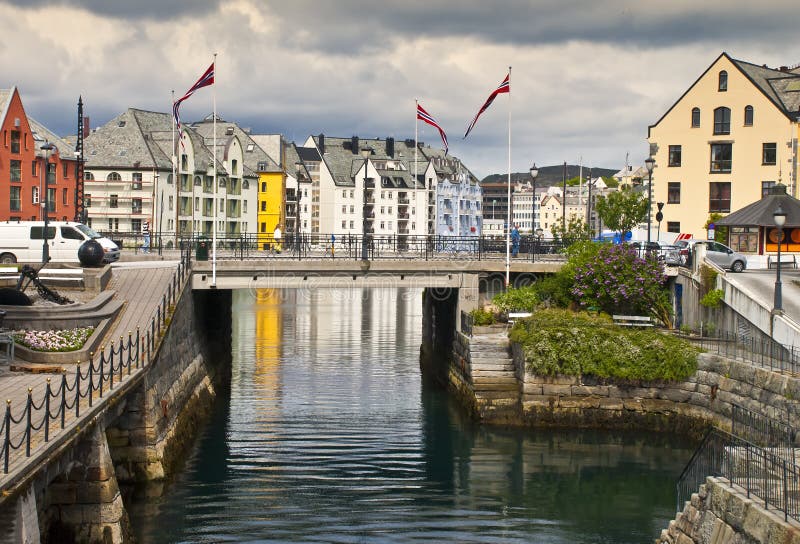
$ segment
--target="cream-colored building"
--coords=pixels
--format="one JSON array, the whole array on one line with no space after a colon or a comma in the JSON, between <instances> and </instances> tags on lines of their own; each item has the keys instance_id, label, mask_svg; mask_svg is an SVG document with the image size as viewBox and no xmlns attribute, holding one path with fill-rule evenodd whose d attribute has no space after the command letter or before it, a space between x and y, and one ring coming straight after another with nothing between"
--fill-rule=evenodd
<instances>
[{"instance_id":1,"label":"cream-colored building","mask_svg":"<svg viewBox=\"0 0 800 544\"><path fill-rule=\"evenodd\" d=\"M704 227L711 213L728 214L756 201L780 179L796 197L798 122L800 111L800 67L774 69L734 59L723 52L661 118L649 128L648 140L656 166L653 172L653 214L656 209L655 203L664 201L662 228L670 232L690 233L696 237L706 237Z\"/></svg>"}]
</instances>

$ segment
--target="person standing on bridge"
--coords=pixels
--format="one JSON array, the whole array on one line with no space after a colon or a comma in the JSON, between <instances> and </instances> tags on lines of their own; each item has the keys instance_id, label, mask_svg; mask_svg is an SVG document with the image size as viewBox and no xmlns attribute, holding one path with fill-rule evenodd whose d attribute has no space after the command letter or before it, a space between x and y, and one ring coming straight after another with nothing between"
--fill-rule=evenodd
<instances>
[{"instance_id":1,"label":"person standing on bridge","mask_svg":"<svg viewBox=\"0 0 800 544\"><path fill-rule=\"evenodd\" d=\"M511 246L511 252L513 257L517 256L519 251L521 236L517 224L514 224L510 236L512 248Z\"/></svg>"},{"instance_id":2,"label":"person standing on bridge","mask_svg":"<svg viewBox=\"0 0 800 544\"><path fill-rule=\"evenodd\" d=\"M282 234L280 224L277 224L273 234L274 244L273 248L276 253L281 253L282 248L281 243Z\"/></svg>"}]
</instances>

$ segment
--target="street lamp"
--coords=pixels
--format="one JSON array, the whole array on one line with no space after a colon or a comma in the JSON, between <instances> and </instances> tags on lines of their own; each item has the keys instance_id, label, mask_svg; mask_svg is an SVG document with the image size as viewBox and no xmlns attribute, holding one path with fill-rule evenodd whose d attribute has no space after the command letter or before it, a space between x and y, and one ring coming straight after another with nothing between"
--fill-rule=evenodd
<instances>
[{"instance_id":1,"label":"street lamp","mask_svg":"<svg viewBox=\"0 0 800 544\"><path fill-rule=\"evenodd\" d=\"M44 153L44 185L43 192L40 193L41 203L44 217L42 261L43 265L50 261L48 238L49 201L47 196L49 192L48 188L49 176L49 154L57 147L46 141L40 148Z\"/></svg>"},{"instance_id":2,"label":"street lamp","mask_svg":"<svg viewBox=\"0 0 800 544\"><path fill-rule=\"evenodd\" d=\"M662 211L664 206L664 202L657 202L657 208L656 219L658 223L658 226L657 241L660 241L660 226L663 219L663 213Z\"/></svg>"},{"instance_id":3,"label":"street lamp","mask_svg":"<svg viewBox=\"0 0 800 544\"><path fill-rule=\"evenodd\" d=\"M779 204L773 213L774 222L778 229L777 238L778 249L777 258L776 278L774 294L774 310L778 311L782 310L782 287L780 274L781 272L781 247L783 235L783 228L786 218L786 213Z\"/></svg>"},{"instance_id":4,"label":"street lamp","mask_svg":"<svg viewBox=\"0 0 800 544\"><path fill-rule=\"evenodd\" d=\"M362 243L361 260L365 262L368 261L368 241L367 204L368 166L369 158L373 150L369 147L365 147L360 150L361 154L364 159L364 178L362 224Z\"/></svg>"},{"instance_id":5,"label":"street lamp","mask_svg":"<svg viewBox=\"0 0 800 544\"><path fill-rule=\"evenodd\" d=\"M295 163L295 171L297 182L296 200L295 227L295 246L299 260L301 257L301 206L302 190L300 176L300 172L303 164L299 161Z\"/></svg>"},{"instance_id":6,"label":"street lamp","mask_svg":"<svg viewBox=\"0 0 800 544\"><path fill-rule=\"evenodd\" d=\"M492 199L492 220L496 219L495 218L495 208L497 200L496 199Z\"/></svg>"},{"instance_id":7,"label":"street lamp","mask_svg":"<svg viewBox=\"0 0 800 544\"><path fill-rule=\"evenodd\" d=\"M645 161L646 168L648 172L648 196L647 219L647 251L650 251L651 233L651 227L652 187L652 172L655 165L655 161L652 157L648 157Z\"/></svg>"},{"instance_id":8,"label":"street lamp","mask_svg":"<svg viewBox=\"0 0 800 544\"><path fill-rule=\"evenodd\" d=\"M532 182L532 221L531 225L534 230L536 227L536 193L535 195L536 187L536 180L538 176L539 170L535 163L529 169Z\"/></svg>"}]
</instances>

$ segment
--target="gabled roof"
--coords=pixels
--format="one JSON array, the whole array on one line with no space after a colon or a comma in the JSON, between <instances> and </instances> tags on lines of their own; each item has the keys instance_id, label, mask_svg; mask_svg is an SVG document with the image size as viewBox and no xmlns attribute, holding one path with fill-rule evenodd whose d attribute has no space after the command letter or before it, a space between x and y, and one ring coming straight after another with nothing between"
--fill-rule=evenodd
<instances>
[{"instance_id":1,"label":"gabled roof","mask_svg":"<svg viewBox=\"0 0 800 544\"><path fill-rule=\"evenodd\" d=\"M59 136L48 129L42 124L28 116L28 120L37 148L46 141L56 146L61 160L77 160L74 151L75 147L64 139Z\"/></svg>"},{"instance_id":2,"label":"gabled roof","mask_svg":"<svg viewBox=\"0 0 800 544\"><path fill-rule=\"evenodd\" d=\"M659 124L675 107L722 58L728 59L759 90L791 121L796 121L800 115L800 74L790 71L785 72L731 58L727 53L723 51L697 79L656 122L648 127L648 137L651 129Z\"/></svg>"},{"instance_id":3,"label":"gabled roof","mask_svg":"<svg viewBox=\"0 0 800 544\"><path fill-rule=\"evenodd\" d=\"M274 159L265 152L251 136L248 132L244 130L235 123L222 120L218 118L216 123L217 155L218 160L222 160L222 152L230 136L236 136L240 141L243 149L244 173L253 176L256 172L277 173L283 171ZM199 122L192 123L191 127L199 133L205 140L205 145L211 147L214 137L214 126L213 119L209 118Z\"/></svg>"},{"instance_id":4,"label":"gabled roof","mask_svg":"<svg viewBox=\"0 0 800 544\"><path fill-rule=\"evenodd\" d=\"M87 168L138 168L171 169L170 156L154 137L153 132L171 132L172 118L170 114L154 112L130 108L102 126L97 128L85 137L84 146L84 157Z\"/></svg>"},{"instance_id":5,"label":"gabled roof","mask_svg":"<svg viewBox=\"0 0 800 544\"><path fill-rule=\"evenodd\" d=\"M745 207L730 214L714 223L719 226L756 226L771 227L775 226L773 214L779 205L786 214L785 227L800 227L800 201L786 193L786 186L779 184L772 188L767 196Z\"/></svg>"},{"instance_id":6,"label":"gabled roof","mask_svg":"<svg viewBox=\"0 0 800 544\"><path fill-rule=\"evenodd\" d=\"M284 163L283 167L285 174L299 180L306 180L310 181L311 177L305 165L300 156L299 149L294 142L283 142L284 152L283 151Z\"/></svg>"},{"instance_id":7,"label":"gabled roof","mask_svg":"<svg viewBox=\"0 0 800 544\"><path fill-rule=\"evenodd\" d=\"M352 149L353 138L341 138L325 136L323 160L328 168L336 185L350 187L355 186L355 175L364 166L364 159L360 154L361 149ZM402 166L400 170L380 170L383 187L403 188L407 189L422 188L422 184L414 182L412 173L408 172L408 164L407 157L399 153L396 143L394 156L389 156L386 147L386 140L374 139L363 139L357 138L357 143L359 148L369 147L371 150L370 161L394 161ZM319 136L313 136L314 145L319 146Z\"/></svg>"}]
</instances>

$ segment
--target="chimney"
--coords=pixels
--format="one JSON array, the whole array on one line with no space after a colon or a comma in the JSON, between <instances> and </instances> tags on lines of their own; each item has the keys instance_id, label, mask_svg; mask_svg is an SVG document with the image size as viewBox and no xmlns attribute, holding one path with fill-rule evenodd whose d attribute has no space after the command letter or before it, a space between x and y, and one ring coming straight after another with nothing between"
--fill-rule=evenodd
<instances>
[{"instance_id":1,"label":"chimney","mask_svg":"<svg viewBox=\"0 0 800 544\"><path fill-rule=\"evenodd\" d=\"M318 144L319 150L321 155L325 153L325 139L324 134L320 133L318 136Z\"/></svg>"},{"instance_id":2,"label":"chimney","mask_svg":"<svg viewBox=\"0 0 800 544\"><path fill-rule=\"evenodd\" d=\"M394 158L394 151L395 153L394 145L395 143L394 138L390 137L386 137L386 151L387 155L391 158Z\"/></svg>"},{"instance_id":3,"label":"chimney","mask_svg":"<svg viewBox=\"0 0 800 544\"><path fill-rule=\"evenodd\" d=\"M789 70L788 66L780 66L779 69L780 72L788 73L789 71Z\"/></svg>"},{"instance_id":4,"label":"chimney","mask_svg":"<svg viewBox=\"0 0 800 544\"><path fill-rule=\"evenodd\" d=\"M90 119L88 116L84 116L83 119L83 129L84 137L90 134Z\"/></svg>"},{"instance_id":5,"label":"chimney","mask_svg":"<svg viewBox=\"0 0 800 544\"><path fill-rule=\"evenodd\" d=\"M351 139L351 150L353 154L359 154L359 137L357 136L352 136Z\"/></svg>"}]
</instances>

